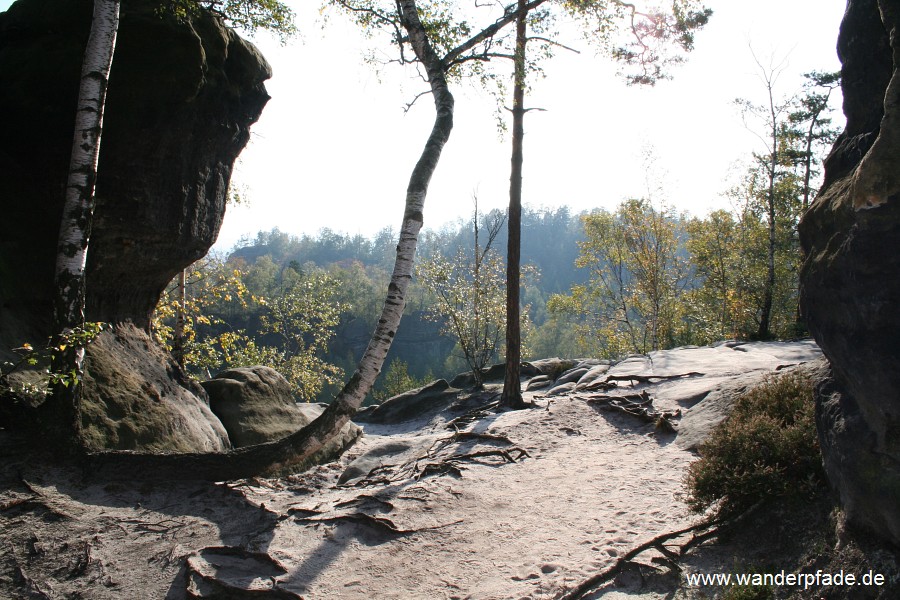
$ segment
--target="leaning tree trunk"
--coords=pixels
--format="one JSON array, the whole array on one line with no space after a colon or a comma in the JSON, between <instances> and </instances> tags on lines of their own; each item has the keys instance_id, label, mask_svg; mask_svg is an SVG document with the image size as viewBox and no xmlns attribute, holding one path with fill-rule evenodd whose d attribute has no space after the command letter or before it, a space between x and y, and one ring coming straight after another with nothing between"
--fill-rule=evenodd
<instances>
[{"instance_id":1,"label":"leaning tree trunk","mask_svg":"<svg viewBox=\"0 0 900 600\"><path fill-rule=\"evenodd\" d=\"M513 123L511 168L508 219L507 293L506 308L506 355L504 387L500 404L515 409L524 408L525 404L522 397L520 380L521 354L520 299L521 212L524 122L525 61L526 43L526 21L525 0L518 0L518 11L514 65Z\"/></svg>"},{"instance_id":2,"label":"leaning tree trunk","mask_svg":"<svg viewBox=\"0 0 900 600\"><path fill-rule=\"evenodd\" d=\"M114 52L119 20L120 0L94 0L91 29L83 58L70 164L58 240L55 282L56 295L54 304L53 327L55 348L52 367L54 373L67 374L67 385L55 385L53 397L47 407L48 431L50 438L70 449L80 444L81 435L80 395L83 370L84 348L79 344L66 343L65 338L76 329L84 326L85 284L85 267L94 210L94 197L107 86Z\"/></svg>"},{"instance_id":3,"label":"leaning tree trunk","mask_svg":"<svg viewBox=\"0 0 900 600\"><path fill-rule=\"evenodd\" d=\"M432 131L410 178L395 264L381 316L367 348L355 372L337 397L317 419L302 429L279 441L247 447L223 454L198 453L194 454L154 455L119 452L105 452L88 455L89 469L105 477L173 479L203 479L216 481L254 476L263 472L304 464L326 443L337 434L358 409L380 371L397 330L405 305L407 288L411 279L418 234L423 224L423 208L428 186L453 125L454 99L447 86L443 61L434 52L418 14L415 0L398 1L403 25L416 55L426 69L436 108L436 115Z\"/></svg>"}]
</instances>

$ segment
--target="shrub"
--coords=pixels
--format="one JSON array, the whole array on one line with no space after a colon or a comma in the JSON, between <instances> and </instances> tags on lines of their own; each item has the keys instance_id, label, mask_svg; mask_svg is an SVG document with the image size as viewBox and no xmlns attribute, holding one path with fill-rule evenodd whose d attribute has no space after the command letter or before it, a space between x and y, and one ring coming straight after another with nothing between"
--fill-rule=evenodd
<instances>
[{"instance_id":1,"label":"shrub","mask_svg":"<svg viewBox=\"0 0 900 600\"><path fill-rule=\"evenodd\" d=\"M814 419L813 385L808 374L796 370L770 377L738 399L729 418L720 425L700 448L700 458L689 467L686 478L687 502L692 511L701 512L717 502L716 517L733 516L768 498L809 496L821 488L824 478Z\"/></svg>"}]
</instances>

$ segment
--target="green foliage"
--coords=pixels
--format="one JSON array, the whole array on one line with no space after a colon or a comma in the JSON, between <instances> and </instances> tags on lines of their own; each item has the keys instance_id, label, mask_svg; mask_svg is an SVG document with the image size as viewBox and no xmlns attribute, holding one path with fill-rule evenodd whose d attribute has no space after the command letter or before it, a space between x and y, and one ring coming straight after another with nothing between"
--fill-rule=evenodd
<instances>
[{"instance_id":1,"label":"green foliage","mask_svg":"<svg viewBox=\"0 0 900 600\"><path fill-rule=\"evenodd\" d=\"M744 211L737 215L720 209L713 212L704 219L693 218L686 223L687 238L685 242L698 282L691 295L695 313L701 317L697 321L697 342L704 343L722 339L747 339L757 333L766 265L766 230L764 225L752 211Z\"/></svg>"},{"instance_id":2,"label":"green foliage","mask_svg":"<svg viewBox=\"0 0 900 600\"><path fill-rule=\"evenodd\" d=\"M417 378L409 374L408 365L405 361L398 359L392 360L387 369L381 376L372 393L373 400L380 403L392 397L407 391L421 387L428 383L430 379L429 377L421 378Z\"/></svg>"},{"instance_id":3,"label":"green foliage","mask_svg":"<svg viewBox=\"0 0 900 600\"><path fill-rule=\"evenodd\" d=\"M646 200L630 200L621 204L615 214L599 211L583 217L586 240L580 244L581 253L575 264L590 271L589 284L573 286L567 296L558 295L551 298L548 307L552 312L579 315L582 319L577 332L583 340L593 339L602 355L616 357L631 353L644 353L690 341L690 321L683 298L690 282L690 267L678 251L682 219L670 216L667 208L658 209Z\"/></svg>"},{"instance_id":4,"label":"green foliage","mask_svg":"<svg viewBox=\"0 0 900 600\"><path fill-rule=\"evenodd\" d=\"M482 224L476 197L472 226L474 242L470 250L460 246L452 259L436 253L418 265L416 272L418 279L434 300L426 311L428 318L441 325L442 333L456 339L463 358L473 375L476 387L482 385L482 369L495 360L505 336L506 324L506 269L502 257L492 249L505 223L505 218L497 213L487 224L487 240L482 243L480 239ZM523 338L527 337L529 306L520 313ZM523 278L526 282L535 280L539 275L534 267L524 267Z\"/></svg>"},{"instance_id":5,"label":"green foliage","mask_svg":"<svg viewBox=\"0 0 900 600\"><path fill-rule=\"evenodd\" d=\"M700 458L689 467L685 482L688 494L688 506L697 513L717 503L716 514L723 517L734 516L763 500L788 496L805 497L819 491L824 480L814 418L813 384L807 375L795 371L774 376L737 399L730 415L700 448Z\"/></svg>"},{"instance_id":6,"label":"green foliage","mask_svg":"<svg viewBox=\"0 0 900 600\"><path fill-rule=\"evenodd\" d=\"M58 385L67 388L78 384L80 380L78 371L74 368L66 371L55 371L48 366L57 362L64 353L73 351L80 352L93 341L105 327L105 323L87 322L82 326L66 330L59 335L55 341L49 340L43 348L36 348L27 342L12 350L20 357L15 361L4 361L0 367L0 395L10 394L32 400L41 400L49 395L54 387ZM37 382L24 380L11 380L10 376L15 372L31 368L41 368L42 375Z\"/></svg>"},{"instance_id":7,"label":"green foliage","mask_svg":"<svg viewBox=\"0 0 900 600\"><path fill-rule=\"evenodd\" d=\"M774 600L775 596L774 592L771 587L760 585L735 585L727 588L722 596L722 600Z\"/></svg>"},{"instance_id":8,"label":"green foliage","mask_svg":"<svg viewBox=\"0 0 900 600\"><path fill-rule=\"evenodd\" d=\"M230 328L222 311L223 307L236 304L241 310L248 310L252 304L259 302L260 298L250 294L243 280L245 275L241 270L231 268L222 261L214 257L208 257L186 269L186 282L184 298L178 293L178 277L164 291L158 303L151 322L151 329L157 341L167 349L179 353L184 365L194 372L209 375L211 371L231 362L232 357L251 341L242 331L235 331ZM176 331L179 317L184 321L180 332Z\"/></svg>"},{"instance_id":9,"label":"green foliage","mask_svg":"<svg viewBox=\"0 0 900 600\"><path fill-rule=\"evenodd\" d=\"M176 281L164 292L153 318L152 329L158 341L171 351L180 351L185 367L197 376L209 377L213 372L227 368L260 364L275 368L287 379L298 399L309 401L314 400L326 384L337 382L343 371L324 358L329 340L333 337L345 304L335 300L339 282L323 271L316 269L301 273L290 267L281 270L270 260L260 260L253 268L243 271L212 257L191 267L183 299L178 296ZM253 335L235 324L252 319L256 324ZM177 335L177 321L180 313L184 321L181 336ZM249 284L269 295L253 293Z\"/></svg>"},{"instance_id":10,"label":"green foliage","mask_svg":"<svg viewBox=\"0 0 900 600\"><path fill-rule=\"evenodd\" d=\"M476 385L481 383L481 370L495 360L503 339L506 325L505 296L505 269L502 259L492 251L478 252L474 259L461 249L453 261L437 255L423 261L417 267L416 274L423 287L435 297L435 302L428 310L428 317L441 325L442 332L456 339L464 360L476 378Z\"/></svg>"},{"instance_id":11,"label":"green foliage","mask_svg":"<svg viewBox=\"0 0 900 600\"><path fill-rule=\"evenodd\" d=\"M313 400L325 383L335 383L343 374L340 369L322 359L345 305L334 301L337 291L338 282L324 271L314 271L297 277L278 295L266 301L261 319L262 333L278 336L280 342L261 356L268 358L267 364L280 371L289 381L300 399L307 401Z\"/></svg>"},{"instance_id":12,"label":"green foliage","mask_svg":"<svg viewBox=\"0 0 900 600\"><path fill-rule=\"evenodd\" d=\"M277 0L171 0L162 3L159 10L163 14L171 14L181 19L197 14L199 10L204 9L222 17L229 25L252 34L260 29L271 32L277 36L284 42L296 33L296 27L294 23L294 12L285 4Z\"/></svg>"},{"instance_id":13,"label":"green foliage","mask_svg":"<svg viewBox=\"0 0 900 600\"><path fill-rule=\"evenodd\" d=\"M694 32L706 25L713 12L695 0L673 0L671 13L659 9L643 11L635 4L610 0L564 0L563 5L568 13L581 21L587 38L608 51L614 59L634 69L625 75L630 84L655 84L658 80L670 78L667 69L684 61L684 53L693 50Z\"/></svg>"}]
</instances>

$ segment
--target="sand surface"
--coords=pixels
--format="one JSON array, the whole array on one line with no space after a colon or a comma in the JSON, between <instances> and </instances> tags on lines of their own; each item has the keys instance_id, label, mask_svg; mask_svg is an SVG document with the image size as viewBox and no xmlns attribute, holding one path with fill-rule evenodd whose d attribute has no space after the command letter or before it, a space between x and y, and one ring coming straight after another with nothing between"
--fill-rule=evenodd
<instances>
[{"instance_id":1,"label":"sand surface","mask_svg":"<svg viewBox=\"0 0 900 600\"><path fill-rule=\"evenodd\" d=\"M340 461L288 478L209 484L82 484L75 474L41 469L9 459L4 466L0 503L0 540L8 550L0 563L0 597L166 598L213 597L227 588L247 590L244 595L229 597L520 599L558 598L644 540L697 522L682 500L684 472L696 455L675 443L678 435L591 401L599 392L572 392L559 396L525 395L537 408L520 411L484 414L448 428L449 415L429 415L410 423L365 426L366 435ZM686 414L713 389L750 371L767 371L815 358L819 351L808 342L681 349L630 359L610 369L618 388L603 393L627 395L646 389L656 409ZM680 577L647 582L638 574L625 574L593 596L609 598L667 598L692 596ZM356 478L338 480L352 460L365 455L371 458ZM713 568L692 563L687 569ZM650 565L653 552L641 558Z\"/></svg>"}]
</instances>

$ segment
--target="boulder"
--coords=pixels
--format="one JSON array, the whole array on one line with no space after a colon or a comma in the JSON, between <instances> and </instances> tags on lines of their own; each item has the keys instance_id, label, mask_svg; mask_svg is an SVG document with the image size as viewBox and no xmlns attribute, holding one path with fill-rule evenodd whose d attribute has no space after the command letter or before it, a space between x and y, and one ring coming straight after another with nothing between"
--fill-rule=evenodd
<instances>
[{"instance_id":1,"label":"boulder","mask_svg":"<svg viewBox=\"0 0 900 600\"><path fill-rule=\"evenodd\" d=\"M287 380L271 367L253 366L231 369L221 372L213 379L201 383L210 398L210 408L222 423L232 444L236 448L280 439L298 430L310 422L298 409Z\"/></svg>"},{"instance_id":2,"label":"boulder","mask_svg":"<svg viewBox=\"0 0 900 600\"><path fill-rule=\"evenodd\" d=\"M547 358L526 363L530 367L537 370L541 374L546 376L553 380L557 379L562 373L576 366L580 361L571 359L553 358Z\"/></svg>"},{"instance_id":3,"label":"boulder","mask_svg":"<svg viewBox=\"0 0 900 600\"><path fill-rule=\"evenodd\" d=\"M849 0L837 46L842 65L842 83L846 126L825 163L825 183L800 225L800 239L806 258L801 270L801 309L809 328L831 364L832 371L818 385L817 422L826 472L842 503L848 523L900 545L900 368L900 310L900 134L900 7L896 1Z\"/></svg>"},{"instance_id":4,"label":"boulder","mask_svg":"<svg viewBox=\"0 0 900 600\"><path fill-rule=\"evenodd\" d=\"M186 377L170 357L142 330L130 324L120 324L101 333L87 348L82 412L83 430L86 444L92 450L111 449L162 452L222 452L230 447L227 433L208 405L206 394L200 385Z\"/></svg>"},{"instance_id":5,"label":"boulder","mask_svg":"<svg viewBox=\"0 0 900 600\"><path fill-rule=\"evenodd\" d=\"M211 409L221 421L234 447L241 447L278 440L299 430L316 419L326 408L326 404L299 404L294 401L289 384L282 375L270 367L253 366L226 370L202 384L209 396ZM331 440L306 463L310 465L329 462L337 458L362 435L362 428L348 421L344 426L337 437Z\"/></svg>"},{"instance_id":6,"label":"boulder","mask_svg":"<svg viewBox=\"0 0 900 600\"><path fill-rule=\"evenodd\" d=\"M359 413L353 419L358 422L380 424L391 424L407 422L427 416L432 416L449 407L457 400L460 390L452 386L445 380L439 379L423 387L408 391L393 397L375 407Z\"/></svg>"},{"instance_id":7,"label":"boulder","mask_svg":"<svg viewBox=\"0 0 900 600\"><path fill-rule=\"evenodd\" d=\"M572 382L577 383L590 369L590 367L579 365L562 373L556 381L557 384L562 384Z\"/></svg>"},{"instance_id":8,"label":"boulder","mask_svg":"<svg viewBox=\"0 0 900 600\"><path fill-rule=\"evenodd\" d=\"M575 389L578 391L585 389L601 380L610 369L610 364L597 364L589 369L579 378Z\"/></svg>"},{"instance_id":9,"label":"boulder","mask_svg":"<svg viewBox=\"0 0 900 600\"><path fill-rule=\"evenodd\" d=\"M556 383L546 392L545 396L555 396L562 395L566 394L575 390L576 386L576 382L572 381L564 383Z\"/></svg>"},{"instance_id":10,"label":"boulder","mask_svg":"<svg viewBox=\"0 0 900 600\"><path fill-rule=\"evenodd\" d=\"M539 375L530 379L526 386L526 391L531 391L548 388L554 383L552 379L545 375Z\"/></svg>"},{"instance_id":11,"label":"boulder","mask_svg":"<svg viewBox=\"0 0 900 600\"><path fill-rule=\"evenodd\" d=\"M390 465L399 465L424 455L440 436L418 436L414 438L402 439L398 441L388 441L377 444L349 463L338 479L338 484L343 485L356 482L367 477L373 470Z\"/></svg>"},{"instance_id":12,"label":"boulder","mask_svg":"<svg viewBox=\"0 0 900 600\"><path fill-rule=\"evenodd\" d=\"M481 370L482 382L486 383L491 382L503 381L505 378L505 364L499 363L490 366ZM473 387L475 383L474 375L470 372L464 372L456 375L448 384L452 387L462 389Z\"/></svg>"},{"instance_id":13,"label":"boulder","mask_svg":"<svg viewBox=\"0 0 900 600\"><path fill-rule=\"evenodd\" d=\"M675 442L678 447L688 450L697 450L708 438L718 425L724 421L730 414L733 406L738 398L770 376L770 373L756 371L741 376L731 377L714 385L713 389L703 391L704 397L687 411L679 422Z\"/></svg>"}]
</instances>

